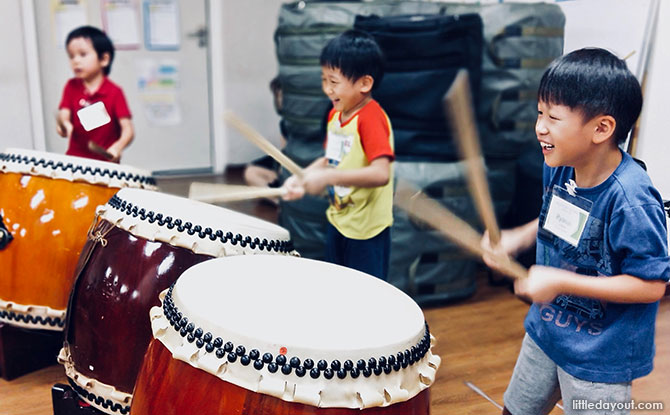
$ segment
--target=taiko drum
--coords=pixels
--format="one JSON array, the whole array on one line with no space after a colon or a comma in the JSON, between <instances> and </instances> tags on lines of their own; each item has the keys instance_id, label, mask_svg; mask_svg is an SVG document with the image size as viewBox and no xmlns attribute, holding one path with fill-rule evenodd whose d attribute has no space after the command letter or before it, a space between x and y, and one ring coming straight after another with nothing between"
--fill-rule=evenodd
<instances>
[{"instance_id":1,"label":"taiko drum","mask_svg":"<svg viewBox=\"0 0 670 415\"><path fill-rule=\"evenodd\" d=\"M76 264L97 207L106 203L120 188L131 187L155 189L155 182L148 172L123 165L29 150L7 149L0 156L0 227L4 228L11 238L0 250L0 321L13 325L34 329L63 330L65 313Z\"/></svg>"},{"instance_id":2,"label":"taiko drum","mask_svg":"<svg viewBox=\"0 0 670 415\"><path fill-rule=\"evenodd\" d=\"M160 304L159 293L170 285L190 266L216 257L239 255L297 255L291 244L288 231L274 224L224 208L170 195L133 189L122 189L104 206L98 209L98 220L81 255L78 273L71 296L65 343L58 359L64 364L70 383L84 400L107 414L128 413L135 382L144 354L151 338L149 314L151 307Z\"/></svg>"},{"instance_id":3,"label":"taiko drum","mask_svg":"<svg viewBox=\"0 0 670 415\"><path fill-rule=\"evenodd\" d=\"M418 305L398 289L372 276L337 265L301 258L279 257L233 257L205 262L191 267L168 289L161 293L162 306L151 310L153 336L136 383L131 410L132 415L154 415L194 413L221 414L401 414L424 415L429 413L429 387L434 380L441 359L432 353L433 340Z\"/></svg>"}]
</instances>

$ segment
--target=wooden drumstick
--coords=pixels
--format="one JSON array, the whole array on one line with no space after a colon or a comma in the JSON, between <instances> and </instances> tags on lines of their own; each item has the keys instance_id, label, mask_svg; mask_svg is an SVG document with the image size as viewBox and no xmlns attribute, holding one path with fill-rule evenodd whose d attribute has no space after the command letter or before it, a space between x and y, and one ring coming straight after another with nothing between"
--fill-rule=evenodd
<instances>
[{"instance_id":1,"label":"wooden drumstick","mask_svg":"<svg viewBox=\"0 0 670 415\"><path fill-rule=\"evenodd\" d=\"M229 111L224 113L224 120L233 126L238 130L250 141L274 159L291 173L299 177L303 177L303 169L299 166L285 155L275 146L271 142L265 138L248 124Z\"/></svg>"},{"instance_id":2,"label":"wooden drumstick","mask_svg":"<svg viewBox=\"0 0 670 415\"><path fill-rule=\"evenodd\" d=\"M489 238L493 247L500 242L500 230L498 226L492 201L480 147L478 133L472 105L468 73L466 69L461 69L444 97L443 101L450 123L454 138L457 142L462 157L465 161L467 170L467 183L480 217L489 233Z\"/></svg>"},{"instance_id":3,"label":"wooden drumstick","mask_svg":"<svg viewBox=\"0 0 670 415\"><path fill-rule=\"evenodd\" d=\"M109 160L113 159L115 157L110 153L103 147L92 141L88 141L87 145L89 150L94 153L99 155Z\"/></svg>"},{"instance_id":4,"label":"wooden drumstick","mask_svg":"<svg viewBox=\"0 0 670 415\"><path fill-rule=\"evenodd\" d=\"M239 201L262 198L280 197L287 193L285 188L271 188L209 183L192 182L189 189L189 198L200 201L210 203L219 203Z\"/></svg>"},{"instance_id":5,"label":"wooden drumstick","mask_svg":"<svg viewBox=\"0 0 670 415\"><path fill-rule=\"evenodd\" d=\"M480 258L486 253L499 260L500 270L504 274L514 278L524 278L528 277L528 271L520 264L508 256L502 257L496 253L484 250L481 246L481 235L472 227L436 201L429 198L423 193L407 183L399 181L396 188L394 203L407 212L410 216L431 226L455 243Z\"/></svg>"}]
</instances>

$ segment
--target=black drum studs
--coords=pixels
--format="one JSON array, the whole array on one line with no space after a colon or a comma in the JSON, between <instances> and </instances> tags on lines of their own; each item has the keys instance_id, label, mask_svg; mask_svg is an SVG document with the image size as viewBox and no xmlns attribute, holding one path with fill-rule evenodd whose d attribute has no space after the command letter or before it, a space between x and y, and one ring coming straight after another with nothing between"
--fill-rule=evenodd
<instances>
[{"instance_id":1,"label":"black drum studs","mask_svg":"<svg viewBox=\"0 0 670 415\"><path fill-rule=\"evenodd\" d=\"M200 239L220 240L221 243L229 243L235 246L239 243L242 248L248 246L252 249L255 249L285 253L293 251L294 249L291 241L287 241L273 240L269 241L266 239L261 240L257 237L245 236L241 234L234 234L229 231L225 233L221 230L214 230L209 227L204 228L200 225L195 225L190 222L183 222L180 218L174 219L170 216L164 217L162 214L140 208L127 201L123 200L116 195L109 200L108 205L117 210L129 216L132 216L151 223L156 223L160 226L165 226L171 230L176 228L178 232L185 232L190 235L197 235Z\"/></svg>"},{"instance_id":2,"label":"black drum studs","mask_svg":"<svg viewBox=\"0 0 670 415\"><path fill-rule=\"evenodd\" d=\"M235 346L231 341L224 342L220 336L212 340L213 336L209 331L203 334L203 329L198 327L179 312L172 300L173 285L169 290L163 301L163 311L171 326L183 337L188 341L192 342L191 338L195 339L198 349L203 347L206 353L214 352L218 359L227 358L228 363L235 363L238 359L244 367L252 364L253 368L260 371L266 367L270 373L276 373L279 369L285 375L289 375L294 372L299 377L304 377L308 372L312 379L318 379L322 374L325 379L333 379L336 375L339 380L350 376L353 380L362 375L367 378L373 374L377 376L399 371L421 360L430 349L430 332L426 323L423 338L413 347L387 356L371 357L367 359L358 359L355 364L353 360L346 359L343 363L336 359L329 363L322 358L315 363L313 359L307 358L302 361L298 356L287 358L283 353L276 356L269 352L262 353L256 349L252 349L247 353L246 347L242 345Z\"/></svg>"}]
</instances>

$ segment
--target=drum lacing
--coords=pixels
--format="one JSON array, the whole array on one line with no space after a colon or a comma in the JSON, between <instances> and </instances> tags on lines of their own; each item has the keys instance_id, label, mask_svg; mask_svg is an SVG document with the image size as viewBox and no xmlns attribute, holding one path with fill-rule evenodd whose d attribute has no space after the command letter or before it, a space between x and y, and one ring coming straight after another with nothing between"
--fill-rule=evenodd
<instances>
[{"instance_id":1,"label":"drum lacing","mask_svg":"<svg viewBox=\"0 0 670 415\"><path fill-rule=\"evenodd\" d=\"M102 247L107 247L107 241L105 238L108 233L114 228L112 227L103 233L98 230L94 232L94 230L97 226L99 222L101 211L97 212L95 217L91 224L87 233L88 239L93 241L95 243L100 243Z\"/></svg>"}]
</instances>

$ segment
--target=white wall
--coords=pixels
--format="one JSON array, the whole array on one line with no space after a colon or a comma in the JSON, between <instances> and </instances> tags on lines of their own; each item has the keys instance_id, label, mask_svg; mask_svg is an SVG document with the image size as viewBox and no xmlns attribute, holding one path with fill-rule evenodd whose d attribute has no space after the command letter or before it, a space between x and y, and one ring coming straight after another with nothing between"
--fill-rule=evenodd
<instances>
[{"instance_id":1,"label":"white wall","mask_svg":"<svg viewBox=\"0 0 670 415\"><path fill-rule=\"evenodd\" d=\"M245 120L275 145L279 145L279 118L274 109L269 83L278 71L273 38L280 6L284 2L279 0L224 0L223 28L225 107ZM264 154L241 136L237 130L228 127L226 131L228 151L228 164L245 163Z\"/></svg>"},{"instance_id":2,"label":"white wall","mask_svg":"<svg viewBox=\"0 0 670 415\"><path fill-rule=\"evenodd\" d=\"M666 43L670 36L670 2L666 0L661 0L654 45L645 81L643 110L641 115L637 149L635 156L645 161L654 184L660 191L664 199L670 199L670 142L668 128L668 119L670 119L670 80L667 76L670 71L670 51Z\"/></svg>"},{"instance_id":3,"label":"white wall","mask_svg":"<svg viewBox=\"0 0 670 415\"><path fill-rule=\"evenodd\" d=\"M0 59L0 150L10 147L27 148L33 148L28 82L27 78L25 46L23 40L23 30L20 0L1 0L0 5L0 48L2 59Z\"/></svg>"},{"instance_id":4,"label":"white wall","mask_svg":"<svg viewBox=\"0 0 670 415\"><path fill-rule=\"evenodd\" d=\"M222 32L223 40L217 43L223 45L223 74L212 74L213 77L223 77L223 87L225 98L224 108L233 111L247 121L272 142L279 144L279 119L274 110L271 93L268 84L277 72L273 34L277 24L278 10L283 1L277 0L209 0L217 3L215 9L221 10ZM7 147L34 148L28 77L22 21L21 0L0 0L0 49L3 55L0 64L0 150ZM247 141L235 130L226 127L225 138L228 142L220 148L226 148L226 155L221 157L229 164L244 163L262 155L261 151ZM221 114L214 114L214 122L222 123Z\"/></svg>"},{"instance_id":5,"label":"white wall","mask_svg":"<svg viewBox=\"0 0 670 415\"><path fill-rule=\"evenodd\" d=\"M223 108L236 112L275 144L279 142L278 117L274 111L268 84L277 72L273 34L276 27L279 7L284 2L280 0L210 0L222 8L223 34L222 44L224 73L217 75L223 77L225 101ZM21 0L1 0L0 5L0 50L3 58L0 63L0 148L8 147L33 148L33 135L21 9ZM670 143L665 137L666 112L670 105L670 81L666 81L665 76L670 70L670 53L662 41L670 35L670 5L668 0L661 0L660 14L651 62L646 78L644 106L636 156L647 162L650 175L666 199L670 199L670 175L665 172L669 157ZM582 13L585 28L583 34L574 35L573 21L568 22L567 49L571 49L586 41L587 33L600 38L605 47L613 45L618 54L627 54L631 48L622 43L617 43L617 38L627 40L629 32L626 7L631 7L631 16L641 16L634 0L579 0L559 3L571 15L570 8L576 9L595 2L624 5L625 7L598 8L604 14ZM260 151L250 144L236 131L226 127L226 159L229 164L243 163L261 155ZM611 15L618 8L622 23L613 20ZM640 57L634 55L633 60L637 67ZM219 114L214 114L216 122L221 122Z\"/></svg>"}]
</instances>

